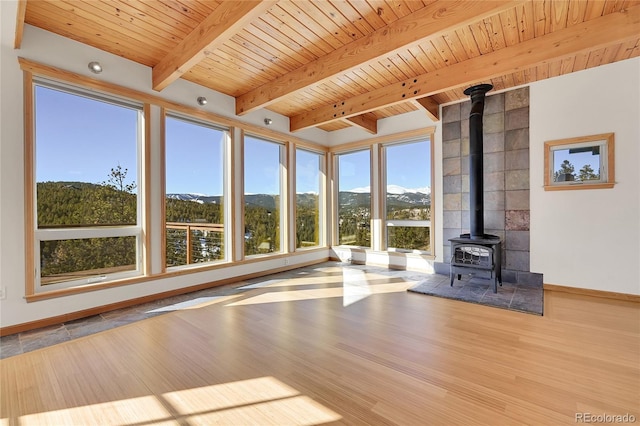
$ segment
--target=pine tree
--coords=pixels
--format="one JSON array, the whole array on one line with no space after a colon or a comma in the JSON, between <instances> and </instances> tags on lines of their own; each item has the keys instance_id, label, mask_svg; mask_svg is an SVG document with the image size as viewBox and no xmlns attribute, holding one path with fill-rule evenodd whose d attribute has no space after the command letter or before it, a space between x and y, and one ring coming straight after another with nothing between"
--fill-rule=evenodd
<instances>
[{"instance_id":1,"label":"pine tree","mask_svg":"<svg viewBox=\"0 0 640 426\"><path fill-rule=\"evenodd\" d=\"M572 163L568 160L564 160L561 164L559 169L554 174L554 181L558 182L561 181L571 181L575 180L575 168Z\"/></svg>"},{"instance_id":2,"label":"pine tree","mask_svg":"<svg viewBox=\"0 0 640 426\"><path fill-rule=\"evenodd\" d=\"M578 177L580 181L597 180L601 177L600 176L598 172L597 175L591 166L592 165L586 164L580 169Z\"/></svg>"}]
</instances>

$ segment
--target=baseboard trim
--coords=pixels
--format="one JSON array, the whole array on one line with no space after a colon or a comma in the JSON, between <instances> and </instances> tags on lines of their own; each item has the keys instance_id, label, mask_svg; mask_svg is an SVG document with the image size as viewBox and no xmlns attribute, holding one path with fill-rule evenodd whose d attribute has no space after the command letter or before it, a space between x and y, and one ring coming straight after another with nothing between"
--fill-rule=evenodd
<instances>
[{"instance_id":1,"label":"baseboard trim","mask_svg":"<svg viewBox=\"0 0 640 426\"><path fill-rule=\"evenodd\" d=\"M640 295L636 295L623 293L613 292L601 290L597 290L580 288L544 283L542 288L546 291L553 291L595 297L640 303Z\"/></svg>"},{"instance_id":2,"label":"baseboard trim","mask_svg":"<svg viewBox=\"0 0 640 426\"><path fill-rule=\"evenodd\" d=\"M162 299L192 292L225 285L231 284L245 280L256 278L299 268L310 266L328 261L330 257L281 267L264 271L238 276L173 290L126 300L60 315L56 316L0 328L0 337L32 330L59 324L92 316L115 310L129 307Z\"/></svg>"}]
</instances>

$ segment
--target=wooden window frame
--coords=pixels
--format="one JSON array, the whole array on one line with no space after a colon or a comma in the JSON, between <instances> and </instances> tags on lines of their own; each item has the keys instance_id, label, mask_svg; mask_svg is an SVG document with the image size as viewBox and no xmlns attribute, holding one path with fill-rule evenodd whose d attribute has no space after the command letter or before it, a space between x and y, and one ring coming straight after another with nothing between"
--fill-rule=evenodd
<instances>
[{"instance_id":1,"label":"wooden window frame","mask_svg":"<svg viewBox=\"0 0 640 426\"><path fill-rule=\"evenodd\" d=\"M279 226L280 230L279 232L280 246L278 251L266 253L246 254L244 248L244 238L242 241L242 254L243 259L250 259L271 257L291 252L290 241L291 232L296 232L289 229L292 222L289 206L290 190L289 156L290 156L291 144L286 141L276 139L272 139L256 133L252 133L242 132L241 140L242 150L242 168L241 172L242 188L242 217L241 221L243 230L245 227L245 204L246 188L245 177L246 165L245 160L246 146L246 139L251 138L255 140L276 145L279 147L279 190L280 201L279 206L280 211Z\"/></svg>"},{"instance_id":2,"label":"wooden window frame","mask_svg":"<svg viewBox=\"0 0 640 426\"><path fill-rule=\"evenodd\" d=\"M382 206L382 237L383 245L388 252L412 253L431 256L434 252L434 228L433 223L434 213L433 190L432 191L435 176L434 169L434 134L428 134L420 138L405 140L399 140L381 145L380 168L381 194L380 198ZM429 142L429 146L431 162L430 166L431 194L430 219L426 220L397 220L387 219L386 209L387 195L387 148L400 145L421 142ZM390 247L388 245L388 228L391 226L408 227L416 227L420 228L425 227L429 227L429 251Z\"/></svg>"},{"instance_id":3,"label":"wooden window frame","mask_svg":"<svg viewBox=\"0 0 640 426\"><path fill-rule=\"evenodd\" d=\"M348 248L379 250L412 255L416 254L424 258L435 259L436 254L435 245L435 232L436 228L435 215L437 201L435 197L435 138L436 126L431 126L393 134L370 138L353 142L329 149L329 158L331 190L332 208L331 213L331 238L333 246ZM383 191L382 184L384 177L379 174L384 174L382 156L380 154L382 147L394 144L416 141L427 138L431 143L431 203L430 244L432 250L428 253L424 252L416 253L410 251L386 250L386 220L383 229L372 227L372 247L363 247L343 245L339 245L338 213L339 175L337 155L368 149L371 156L371 174L370 178L372 191L371 220L385 216L384 211L384 200L387 190ZM374 183L373 171L376 166L379 172L377 181ZM378 185L378 196L376 201L373 193L374 185ZM374 232L382 232L382 235L374 236ZM374 247L374 240L379 242ZM376 165L374 156L378 159ZM373 155L375 150L378 155Z\"/></svg>"},{"instance_id":4,"label":"wooden window frame","mask_svg":"<svg viewBox=\"0 0 640 426\"><path fill-rule=\"evenodd\" d=\"M374 162L372 146L353 145L352 149L336 152L333 156L333 171L335 174L335 194L334 199L335 201L333 209L335 212L335 223L333 223L334 234L334 241L336 246L348 248L373 249L374 245L373 228L374 211L373 188L373 174ZM360 152L369 152L369 185L370 189L369 226L369 230L370 246L363 246L344 244L340 244L340 227L339 222L340 202L339 198L340 190L340 171L339 162L340 156L352 154Z\"/></svg>"},{"instance_id":5,"label":"wooden window frame","mask_svg":"<svg viewBox=\"0 0 640 426\"><path fill-rule=\"evenodd\" d=\"M162 271L191 270L198 270L211 265L229 263L232 257L234 241L231 236L231 230L234 224L229 219L233 217L230 213L231 203L229 202L231 189L230 185L231 173L229 159L231 155L233 143L234 128L220 125L200 117L194 117L185 113L161 108L160 118L162 131L161 147L162 193L163 197L162 206L162 217L165 224L162 228L161 234ZM224 258L208 262L190 263L168 267L166 263L166 240L167 236L166 215L166 144L167 122L168 118L182 121L189 124L223 132L225 136L223 143L222 173L223 203L223 225L225 253ZM196 225L195 223L189 223L185 222L185 226Z\"/></svg>"},{"instance_id":6,"label":"wooden window frame","mask_svg":"<svg viewBox=\"0 0 640 426\"><path fill-rule=\"evenodd\" d=\"M544 191L599 189L609 189L614 187L615 183L615 143L614 132L578 137L547 141L544 144ZM559 147L568 147L593 142L593 146L600 145L595 142L603 142L606 147L605 153L606 157L604 166L606 179L603 181L590 183L578 181L572 181L565 183L557 183L553 182L552 175L554 171L553 158L553 151Z\"/></svg>"},{"instance_id":7,"label":"wooden window frame","mask_svg":"<svg viewBox=\"0 0 640 426\"><path fill-rule=\"evenodd\" d=\"M61 82L44 77L35 77L31 72L25 71L24 75L25 149L24 163L25 183L25 298L44 294L74 292L74 288L101 287L108 284L138 279L148 273L150 266L150 258L148 250L150 241L147 230L149 225L146 213L149 209L147 192L148 178L149 129L150 105L106 92L93 93L89 90L66 81ZM71 226L57 229L39 229L36 219L37 210L36 199L36 123L35 110L36 106L35 91L36 86L62 91L71 95L84 97L101 102L111 98L117 103L136 105L138 112L137 147L136 146L138 167L136 179L138 183L136 225L127 225L99 228L86 227L80 228ZM121 272L99 277L63 281L42 287L39 264L40 242L56 240L125 237L136 237L136 271Z\"/></svg>"},{"instance_id":8,"label":"wooden window frame","mask_svg":"<svg viewBox=\"0 0 640 426\"><path fill-rule=\"evenodd\" d=\"M158 246L152 245L151 232L160 232L152 222L151 192L156 191L164 192L163 182L156 183L152 178L151 167L151 155L164 157L163 144L159 147L151 141L152 127L157 126L160 140L164 140L164 121L161 117L165 110L174 112L229 128L231 137L231 150L228 164L231 175L230 190L231 218L225 222L232 226L229 233L234 245L243 240L238 234L243 211L241 201L242 192L234 189L242 188L243 166L239 160L243 156L241 138L247 131L256 137L282 143L286 146L287 164L290 164L293 146L302 147L324 154L325 160L322 187L323 207L322 242L320 246L307 249L302 253L322 252L328 248L332 237L333 210L327 211L331 183L333 155L331 149L281 132L168 100L159 96L133 89L19 57L18 61L23 72L24 144L25 219L24 224L25 246L25 299L28 303L122 286L146 283L159 279L185 276L195 273L223 270L230 266L250 264L262 261L263 257L257 255L245 260L235 247L228 263L215 263L200 267L168 271L159 264L153 270L152 258L164 259L163 244ZM145 185L143 201L143 215L140 225L144 227L143 238L145 253L143 261L144 273L140 276L82 286L35 292L34 230L33 189L32 165L27 161L33 157L33 90L32 83L34 77L42 77L73 86L85 91L128 99L144 104L144 182L140 180L139 185ZM283 239L289 246L288 251L270 255L269 259L283 259L286 266L290 255L296 255L287 239ZM284 232L291 234L292 221L288 221ZM291 188L292 173L288 171L286 184ZM160 108L159 116L152 112L153 107ZM206 283L195 287L204 288L212 284ZM182 293L184 289L178 289L176 293ZM284 214L292 214L287 209ZM361 147L365 142L358 142ZM159 150L152 153L152 148Z\"/></svg>"},{"instance_id":9,"label":"wooden window frame","mask_svg":"<svg viewBox=\"0 0 640 426\"><path fill-rule=\"evenodd\" d=\"M319 151L295 144L291 144L290 148L291 181L292 217L294 221L291 231L293 239L290 243L292 248L296 251L303 251L325 246L326 242L325 238L326 210L325 192L326 172L327 154L323 151ZM298 152L303 151L314 154L319 156L319 162L318 166L319 178L318 187L319 191L318 198L318 226L316 230L318 237L318 244L313 246L305 247L297 247L296 241L297 237L297 178L298 174L297 166Z\"/></svg>"}]
</instances>

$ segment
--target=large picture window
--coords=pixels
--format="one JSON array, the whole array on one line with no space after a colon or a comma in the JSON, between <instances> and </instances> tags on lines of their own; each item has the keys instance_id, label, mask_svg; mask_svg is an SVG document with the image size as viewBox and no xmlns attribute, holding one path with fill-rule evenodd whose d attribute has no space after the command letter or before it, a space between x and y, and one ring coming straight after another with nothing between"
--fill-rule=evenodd
<instances>
[{"instance_id":1,"label":"large picture window","mask_svg":"<svg viewBox=\"0 0 640 426\"><path fill-rule=\"evenodd\" d=\"M282 251L282 208L284 189L284 182L283 178L285 161L285 152L284 145L245 135L244 144L244 254L248 256L273 253Z\"/></svg>"},{"instance_id":2,"label":"large picture window","mask_svg":"<svg viewBox=\"0 0 640 426\"><path fill-rule=\"evenodd\" d=\"M35 291L53 289L104 282L142 274L142 253L140 199L140 156L142 136L142 106L125 100L99 96L45 81L36 81L33 88L34 118L33 176L34 180L34 253L36 274Z\"/></svg>"},{"instance_id":3,"label":"large picture window","mask_svg":"<svg viewBox=\"0 0 640 426\"><path fill-rule=\"evenodd\" d=\"M338 191L338 244L343 245L349 245L365 247L371 247L371 170L370 149L347 153L337 155Z\"/></svg>"},{"instance_id":4,"label":"large picture window","mask_svg":"<svg viewBox=\"0 0 640 426\"><path fill-rule=\"evenodd\" d=\"M321 178L323 169L324 155L302 149L296 149L296 248L302 248L318 246L320 243L320 224L322 223L320 215Z\"/></svg>"},{"instance_id":5,"label":"large picture window","mask_svg":"<svg viewBox=\"0 0 640 426\"><path fill-rule=\"evenodd\" d=\"M386 226L386 240L388 249L426 252L431 252L431 146L428 140L419 141L389 145L384 147L386 187L385 202Z\"/></svg>"},{"instance_id":6,"label":"large picture window","mask_svg":"<svg viewBox=\"0 0 640 426\"><path fill-rule=\"evenodd\" d=\"M225 146L229 136L228 130L218 128L182 117L166 116L165 127L165 259L166 267L172 267L224 260L227 252L225 244L224 208Z\"/></svg>"}]
</instances>

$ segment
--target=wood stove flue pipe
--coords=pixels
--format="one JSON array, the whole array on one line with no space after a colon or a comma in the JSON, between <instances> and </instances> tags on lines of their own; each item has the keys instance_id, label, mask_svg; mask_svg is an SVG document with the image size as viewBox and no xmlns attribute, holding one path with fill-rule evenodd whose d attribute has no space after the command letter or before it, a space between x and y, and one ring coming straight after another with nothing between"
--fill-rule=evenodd
<instances>
[{"instance_id":1,"label":"wood stove flue pipe","mask_svg":"<svg viewBox=\"0 0 640 426\"><path fill-rule=\"evenodd\" d=\"M485 98L485 94L494 87L490 84L481 84L465 89L464 94L470 96L471 100L471 108L469 118L469 188L470 198L469 202L470 206L470 239L482 239L484 236L484 196L483 173L483 117Z\"/></svg>"}]
</instances>

